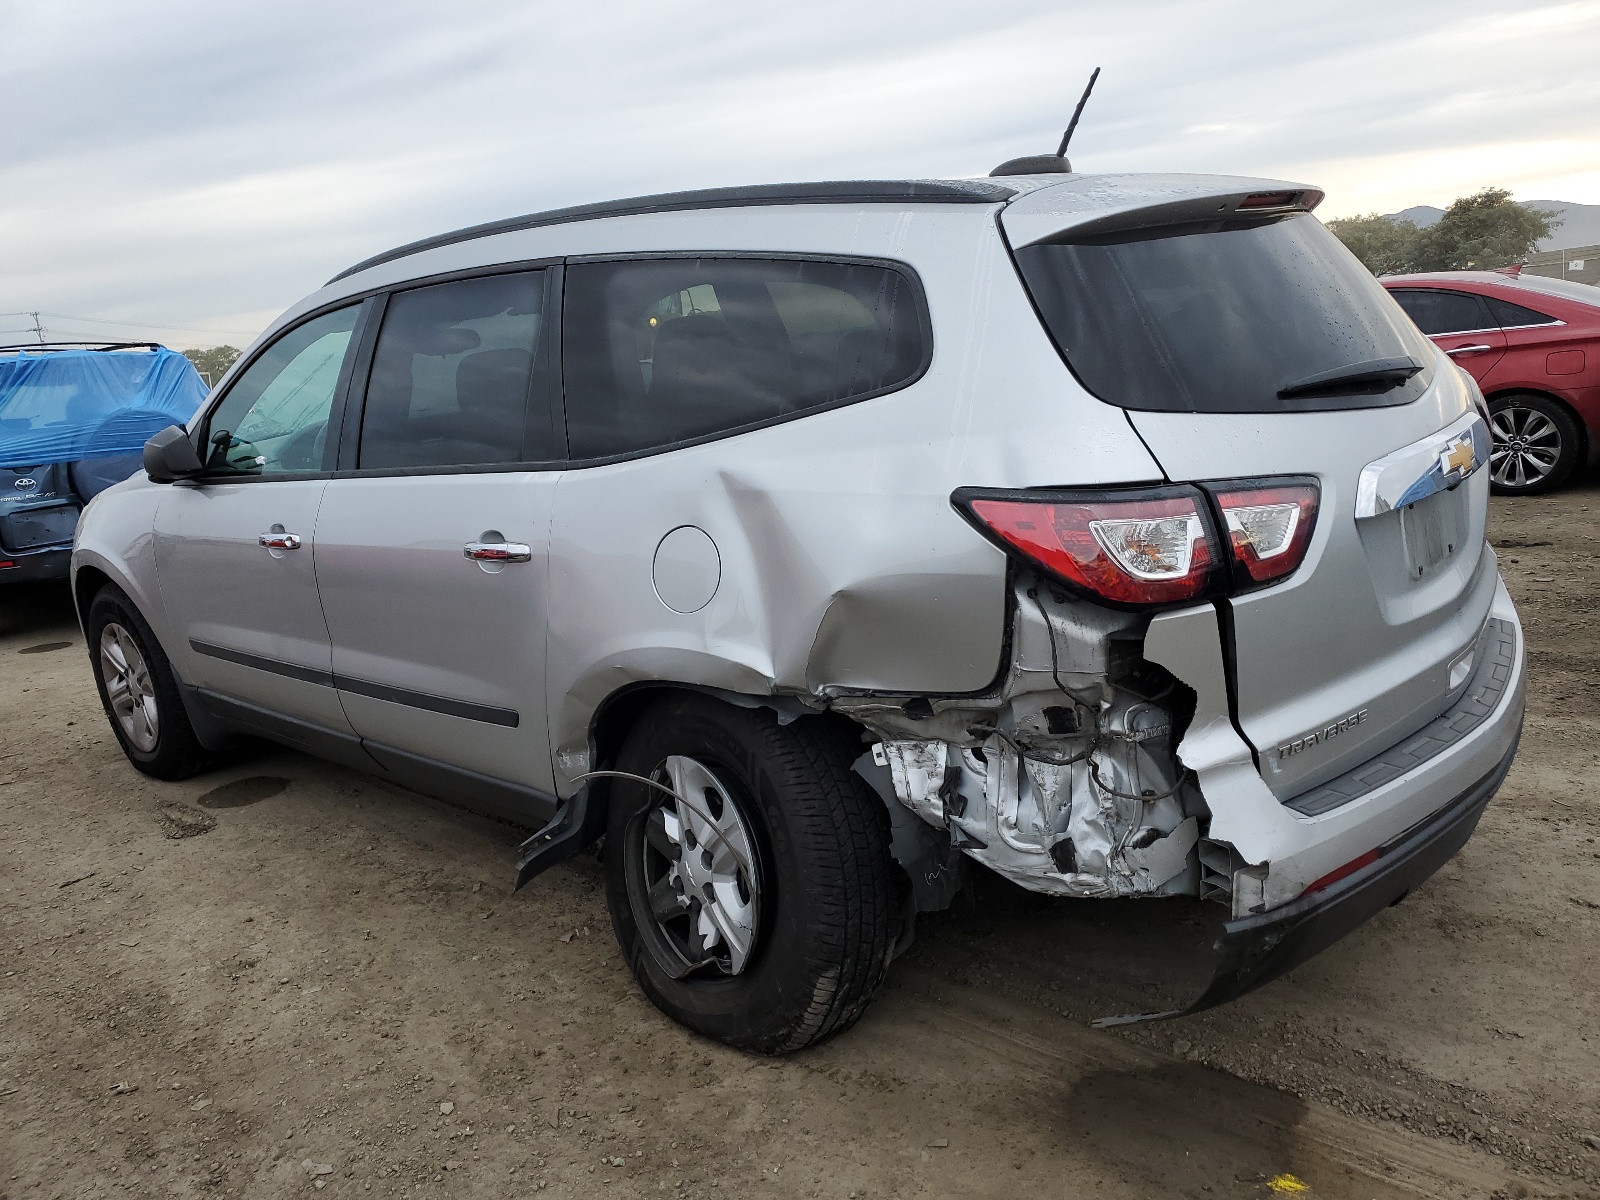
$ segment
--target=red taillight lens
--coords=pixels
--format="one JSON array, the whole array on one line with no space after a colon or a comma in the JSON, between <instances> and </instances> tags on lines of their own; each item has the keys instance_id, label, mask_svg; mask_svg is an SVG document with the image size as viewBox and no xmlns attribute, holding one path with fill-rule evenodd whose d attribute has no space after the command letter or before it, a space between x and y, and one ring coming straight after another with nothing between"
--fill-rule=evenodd
<instances>
[{"instance_id":1,"label":"red taillight lens","mask_svg":"<svg viewBox=\"0 0 1600 1200\"><path fill-rule=\"evenodd\" d=\"M1148 493L1108 494L986 495L963 489L953 498L980 529L1005 548L1016 551L1063 582L1100 600L1128 608L1167 605L1200 599L1214 588L1219 561L1201 512L1199 496L1188 489L1167 488Z\"/></svg>"},{"instance_id":2,"label":"red taillight lens","mask_svg":"<svg viewBox=\"0 0 1600 1200\"><path fill-rule=\"evenodd\" d=\"M1220 486L1213 494L1221 511L1238 582L1246 588L1270 584L1292 573L1301 563L1315 525L1319 495L1317 487L1310 483L1277 483L1259 486Z\"/></svg>"}]
</instances>

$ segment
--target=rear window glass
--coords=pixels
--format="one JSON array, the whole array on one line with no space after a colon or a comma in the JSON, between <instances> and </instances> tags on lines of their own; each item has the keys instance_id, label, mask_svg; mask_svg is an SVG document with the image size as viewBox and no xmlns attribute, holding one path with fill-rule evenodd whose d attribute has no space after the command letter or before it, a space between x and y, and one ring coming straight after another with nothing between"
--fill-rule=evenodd
<instances>
[{"instance_id":1,"label":"rear window glass","mask_svg":"<svg viewBox=\"0 0 1600 1200\"><path fill-rule=\"evenodd\" d=\"M713 258L673 259L575 264L566 273L563 332L564 381L570 454L579 459L631 453L722 433L843 401L864 398L904 384L919 375L926 357L925 324L917 294L907 275L880 265L814 261Z\"/></svg>"},{"instance_id":2,"label":"rear window glass","mask_svg":"<svg viewBox=\"0 0 1600 1200\"><path fill-rule=\"evenodd\" d=\"M1024 247L1016 252L1021 274L1056 345L1085 386L1104 400L1131 409L1194 412L1258 412L1359 407L1405 403L1420 395L1430 380L1434 351L1372 275L1314 217L1300 215L1271 220L1132 230ZM1306 382L1408 358L1420 369L1401 384L1367 378L1342 393L1325 385L1307 395Z\"/></svg>"},{"instance_id":3,"label":"rear window glass","mask_svg":"<svg viewBox=\"0 0 1600 1200\"><path fill-rule=\"evenodd\" d=\"M1489 312L1482 298L1475 294L1448 290L1408 289L1394 289L1391 294L1424 334L1443 335L1497 328L1499 323Z\"/></svg>"}]
</instances>

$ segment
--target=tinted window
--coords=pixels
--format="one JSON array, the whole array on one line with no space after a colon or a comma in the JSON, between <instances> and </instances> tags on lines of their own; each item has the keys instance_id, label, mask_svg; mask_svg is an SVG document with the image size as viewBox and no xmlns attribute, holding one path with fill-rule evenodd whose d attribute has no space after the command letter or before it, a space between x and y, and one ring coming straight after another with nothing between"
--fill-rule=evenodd
<instances>
[{"instance_id":1,"label":"tinted window","mask_svg":"<svg viewBox=\"0 0 1600 1200\"><path fill-rule=\"evenodd\" d=\"M1487 310L1481 297L1475 294L1443 290L1397 289L1392 294L1424 334L1439 335L1496 328L1498 324Z\"/></svg>"},{"instance_id":2,"label":"tinted window","mask_svg":"<svg viewBox=\"0 0 1600 1200\"><path fill-rule=\"evenodd\" d=\"M207 467L209 473L263 475L324 470L328 423L337 385L360 307L355 305L316 317L284 334L246 368L208 419L208 435L211 447Z\"/></svg>"},{"instance_id":3,"label":"tinted window","mask_svg":"<svg viewBox=\"0 0 1600 1200\"><path fill-rule=\"evenodd\" d=\"M1557 319L1548 315L1492 296L1484 298L1500 326L1507 328L1549 324Z\"/></svg>"},{"instance_id":4,"label":"tinted window","mask_svg":"<svg viewBox=\"0 0 1600 1200\"><path fill-rule=\"evenodd\" d=\"M1434 352L1403 317L1371 274L1312 216L1296 216L1273 220L1135 230L1025 247L1016 252L1023 277L1057 346L1088 389L1109 402L1133 409L1197 412L1249 412L1402 403L1419 395L1430 377L1425 369L1400 387L1280 400L1278 392L1312 378L1378 360L1412 357L1419 365L1432 362Z\"/></svg>"},{"instance_id":5,"label":"tinted window","mask_svg":"<svg viewBox=\"0 0 1600 1200\"><path fill-rule=\"evenodd\" d=\"M589 458L637 451L718 433L839 401L867 396L910 380L921 370L925 356L923 324L913 285L903 273L879 266L823 262L688 258L575 265L566 272L563 347L568 439L573 458Z\"/></svg>"},{"instance_id":6,"label":"tinted window","mask_svg":"<svg viewBox=\"0 0 1600 1200\"><path fill-rule=\"evenodd\" d=\"M390 297L374 354L362 420L359 465L361 469L474 465L552 460L560 457L553 435L547 384L549 371L541 368L545 272L537 271L483 277L404 291Z\"/></svg>"}]
</instances>

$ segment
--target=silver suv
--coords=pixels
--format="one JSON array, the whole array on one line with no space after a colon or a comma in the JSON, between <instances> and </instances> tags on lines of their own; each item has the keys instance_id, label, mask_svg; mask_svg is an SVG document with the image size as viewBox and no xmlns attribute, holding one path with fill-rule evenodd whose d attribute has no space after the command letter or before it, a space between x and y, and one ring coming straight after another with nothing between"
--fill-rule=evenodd
<instances>
[{"instance_id":1,"label":"silver suv","mask_svg":"<svg viewBox=\"0 0 1600 1200\"><path fill-rule=\"evenodd\" d=\"M1317 190L1270 180L1188 175L1090 176L1046 170L990 180L800 184L669 195L537 214L420 241L356 265L283 315L218 385L191 425L153 438L143 475L96 498L77 529L74 590L108 717L133 765L164 780L204 770L238 734L260 735L538 829L523 848L517 883L601 840L611 915L626 959L649 998L684 1025L757 1052L794 1050L849 1026L908 940L917 913L946 907L975 863L1035 891L1073 897L1204 896L1230 908L1213 981L1188 1012L1237 996L1315 953L1425 879L1463 844L1510 765L1522 724L1524 647L1518 619L1485 540L1488 443L1481 396L1311 214Z\"/></svg>"}]
</instances>

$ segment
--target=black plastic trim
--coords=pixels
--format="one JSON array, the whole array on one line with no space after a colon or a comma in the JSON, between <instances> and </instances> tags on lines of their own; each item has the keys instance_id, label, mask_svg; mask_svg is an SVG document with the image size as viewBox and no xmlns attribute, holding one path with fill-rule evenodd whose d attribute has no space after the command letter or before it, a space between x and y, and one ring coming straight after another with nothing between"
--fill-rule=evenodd
<instances>
[{"instance_id":1,"label":"black plastic trim","mask_svg":"<svg viewBox=\"0 0 1600 1200\"><path fill-rule=\"evenodd\" d=\"M194 688L193 693L213 719L212 736L216 734L216 721L242 733L262 737L359 770L372 771L377 764L363 750L360 740L353 733L334 730L282 714L210 689Z\"/></svg>"},{"instance_id":2,"label":"black plastic trim","mask_svg":"<svg viewBox=\"0 0 1600 1200\"><path fill-rule=\"evenodd\" d=\"M298 665L220 646L190 638L189 643L192 650L205 656L302 681L329 687L333 686L333 676L330 672Z\"/></svg>"},{"instance_id":3,"label":"black plastic trim","mask_svg":"<svg viewBox=\"0 0 1600 1200\"><path fill-rule=\"evenodd\" d=\"M519 726L520 716L515 710L437 696L336 674L331 677L333 686L338 690L402 705L484 723L513 728Z\"/></svg>"},{"instance_id":4,"label":"black plastic trim","mask_svg":"<svg viewBox=\"0 0 1600 1200\"><path fill-rule=\"evenodd\" d=\"M354 678L190 639L191 648L202 655L310 683L407 706L470 720L512 728L519 726L520 715L514 710L428 694Z\"/></svg>"},{"instance_id":5,"label":"black plastic trim","mask_svg":"<svg viewBox=\"0 0 1600 1200\"><path fill-rule=\"evenodd\" d=\"M722 208L814 204L885 203L920 203L997 204L1015 196L1015 189L980 181L829 181L805 183L749 186L657 194L549 210L477 225L415 241L365 259L329 279L330 284L375 266L440 247L516 231L603 218Z\"/></svg>"},{"instance_id":6,"label":"black plastic trim","mask_svg":"<svg viewBox=\"0 0 1600 1200\"><path fill-rule=\"evenodd\" d=\"M556 797L539 789L513 783L363 739L361 744L365 752L395 781L411 789L457 801L479 812L520 825L542 825L556 813L559 803Z\"/></svg>"},{"instance_id":7,"label":"black plastic trim","mask_svg":"<svg viewBox=\"0 0 1600 1200\"><path fill-rule=\"evenodd\" d=\"M296 719L212 690L180 685L186 707L194 714L204 714L206 744L221 747L229 733L259 736L394 782L413 791L450 800L480 813L525 826L537 826L549 820L559 806L556 797L539 789L516 784L363 739L358 736Z\"/></svg>"}]
</instances>

